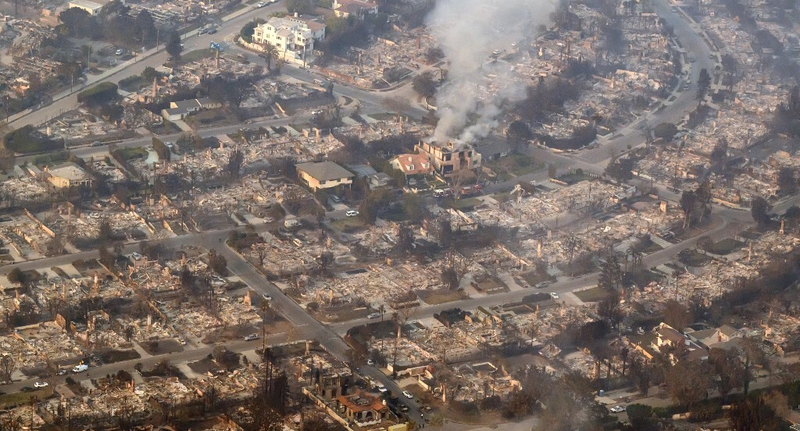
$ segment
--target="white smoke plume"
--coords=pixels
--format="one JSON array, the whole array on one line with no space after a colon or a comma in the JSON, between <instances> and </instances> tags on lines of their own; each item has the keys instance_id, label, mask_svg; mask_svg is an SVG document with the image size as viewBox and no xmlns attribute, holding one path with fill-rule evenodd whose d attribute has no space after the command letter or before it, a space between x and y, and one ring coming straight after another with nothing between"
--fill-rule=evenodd
<instances>
[{"instance_id":1,"label":"white smoke plume","mask_svg":"<svg viewBox=\"0 0 800 431\"><path fill-rule=\"evenodd\" d=\"M449 64L448 81L437 93L437 100L439 121L433 138L440 142L456 139L467 142L488 135L497 125L496 119L501 113L503 101L523 99L530 76L523 80L516 76L511 64L503 61L493 62L491 58L493 51L511 49L513 44L534 36L537 27L548 22L550 14L555 8L555 1L547 0L438 0L435 8L427 18L427 24L442 49Z\"/></svg>"}]
</instances>

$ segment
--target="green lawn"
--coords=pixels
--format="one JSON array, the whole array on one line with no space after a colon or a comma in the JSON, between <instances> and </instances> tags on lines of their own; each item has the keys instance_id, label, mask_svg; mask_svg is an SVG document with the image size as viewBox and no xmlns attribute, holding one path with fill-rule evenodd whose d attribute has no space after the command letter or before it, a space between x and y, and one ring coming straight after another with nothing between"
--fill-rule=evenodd
<instances>
[{"instance_id":1,"label":"green lawn","mask_svg":"<svg viewBox=\"0 0 800 431\"><path fill-rule=\"evenodd\" d=\"M703 266L712 260L712 258L704 254L697 252L696 250L686 249L679 254L679 261L689 266L698 267Z\"/></svg>"},{"instance_id":2,"label":"green lawn","mask_svg":"<svg viewBox=\"0 0 800 431\"><path fill-rule=\"evenodd\" d=\"M648 241L643 250L644 254L649 254L662 250L663 248L659 245L651 240L649 241Z\"/></svg>"},{"instance_id":3,"label":"green lawn","mask_svg":"<svg viewBox=\"0 0 800 431\"><path fill-rule=\"evenodd\" d=\"M463 209L472 208L482 203L481 199L475 198L466 198L464 199L459 199L454 202L454 207L457 209Z\"/></svg>"},{"instance_id":4,"label":"green lawn","mask_svg":"<svg viewBox=\"0 0 800 431\"><path fill-rule=\"evenodd\" d=\"M3 138L3 142L6 148L18 153L30 153L59 150L64 148L63 141L58 139L52 139L38 133L33 127L28 125L20 128L9 133Z\"/></svg>"},{"instance_id":5,"label":"green lawn","mask_svg":"<svg viewBox=\"0 0 800 431\"><path fill-rule=\"evenodd\" d=\"M99 357L106 363L111 363L137 359L141 357L139 353L134 350L109 350L104 352L99 353Z\"/></svg>"},{"instance_id":6,"label":"green lawn","mask_svg":"<svg viewBox=\"0 0 800 431\"><path fill-rule=\"evenodd\" d=\"M608 296L608 292L606 290L599 287L594 287L592 288L575 292L574 293L581 301L586 302L598 302L604 299Z\"/></svg>"},{"instance_id":7,"label":"green lawn","mask_svg":"<svg viewBox=\"0 0 800 431\"><path fill-rule=\"evenodd\" d=\"M540 273L537 271L531 271L521 274L522 278L532 287L535 287L538 283L545 282L550 282L555 281L555 277L552 276L546 273Z\"/></svg>"},{"instance_id":8,"label":"green lawn","mask_svg":"<svg viewBox=\"0 0 800 431\"><path fill-rule=\"evenodd\" d=\"M331 222L331 226L335 229L339 231L346 232L352 232L362 228L366 225L364 221L361 217L348 217L340 219Z\"/></svg>"},{"instance_id":9,"label":"green lawn","mask_svg":"<svg viewBox=\"0 0 800 431\"><path fill-rule=\"evenodd\" d=\"M502 193L497 193L491 196L499 203L503 203L510 200L512 198L511 197L510 193L506 192L500 192Z\"/></svg>"},{"instance_id":10,"label":"green lawn","mask_svg":"<svg viewBox=\"0 0 800 431\"><path fill-rule=\"evenodd\" d=\"M117 150L119 155L122 159L127 161L139 158L146 159L148 155L148 151L142 147L134 147L132 148L122 148Z\"/></svg>"},{"instance_id":11,"label":"green lawn","mask_svg":"<svg viewBox=\"0 0 800 431\"><path fill-rule=\"evenodd\" d=\"M69 158L69 152L65 151L62 151L54 153L40 155L35 157L33 161L33 164L39 167L47 165L52 165L61 163L67 161Z\"/></svg>"},{"instance_id":12,"label":"green lawn","mask_svg":"<svg viewBox=\"0 0 800 431\"><path fill-rule=\"evenodd\" d=\"M520 154L512 154L497 160L485 163L485 166L489 168L497 174L497 179L501 181L506 181L514 177L525 175L535 172L543 168L545 165L528 156Z\"/></svg>"},{"instance_id":13,"label":"green lawn","mask_svg":"<svg viewBox=\"0 0 800 431\"><path fill-rule=\"evenodd\" d=\"M43 400L48 398L53 395L53 389L50 387L24 392L19 392L1 395L0 396L0 408L4 409L25 404L30 403L31 397L35 397L39 400Z\"/></svg>"},{"instance_id":14,"label":"green lawn","mask_svg":"<svg viewBox=\"0 0 800 431\"><path fill-rule=\"evenodd\" d=\"M189 63L207 58L214 58L215 54L214 50L208 49L197 49L199 50L190 51L182 55L178 61L178 65L184 65Z\"/></svg>"},{"instance_id":15,"label":"green lawn","mask_svg":"<svg viewBox=\"0 0 800 431\"><path fill-rule=\"evenodd\" d=\"M523 297L522 302L527 304L531 304L545 301L551 299L551 295L547 293L542 292L539 292Z\"/></svg>"},{"instance_id":16,"label":"green lawn","mask_svg":"<svg viewBox=\"0 0 800 431\"><path fill-rule=\"evenodd\" d=\"M204 110L196 114L186 118L185 121L191 126L196 128L199 127L205 127L237 124L238 120L235 115L226 109L212 109L210 110Z\"/></svg>"},{"instance_id":17,"label":"green lawn","mask_svg":"<svg viewBox=\"0 0 800 431\"><path fill-rule=\"evenodd\" d=\"M714 244L708 252L719 255L726 255L730 253L743 246L745 244L731 238L726 238Z\"/></svg>"},{"instance_id":18,"label":"green lawn","mask_svg":"<svg viewBox=\"0 0 800 431\"><path fill-rule=\"evenodd\" d=\"M570 174L565 174L556 178L556 179L564 182L569 185L573 185L579 182L591 179L592 178L582 173L568 173Z\"/></svg>"},{"instance_id":19,"label":"green lawn","mask_svg":"<svg viewBox=\"0 0 800 431\"><path fill-rule=\"evenodd\" d=\"M125 91L132 92L136 92L142 87L148 84L145 79L145 78L140 75L136 75L126 78L119 81L119 88Z\"/></svg>"},{"instance_id":20,"label":"green lawn","mask_svg":"<svg viewBox=\"0 0 800 431\"><path fill-rule=\"evenodd\" d=\"M530 157L519 154L512 154L500 160L502 166L506 159L507 167L510 173L519 176L535 172L543 168L544 164Z\"/></svg>"},{"instance_id":21,"label":"green lawn","mask_svg":"<svg viewBox=\"0 0 800 431\"><path fill-rule=\"evenodd\" d=\"M419 297L426 303L431 305L435 305L470 298L463 290L457 290L439 289L441 290L429 291L423 291L418 293Z\"/></svg>"}]
</instances>

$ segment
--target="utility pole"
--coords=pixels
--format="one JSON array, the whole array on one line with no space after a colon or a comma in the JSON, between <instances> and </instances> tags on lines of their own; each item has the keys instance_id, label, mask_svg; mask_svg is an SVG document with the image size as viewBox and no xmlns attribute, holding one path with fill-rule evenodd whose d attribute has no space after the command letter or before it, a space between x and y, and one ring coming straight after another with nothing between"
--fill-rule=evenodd
<instances>
[{"instance_id":1,"label":"utility pole","mask_svg":"<svg viewBox=\"0 0 800 431\"><path fill-rule=\"evenodd\" d=\"M262 316L262 356L266 349L266 311L269 306L267 300L262 298L261 308Z\"/></svg>"},{"instance_id":2,"label":"utility pole","mask_svg":"<svg viewBox=\"0 0 800 431\"><path fill-rule=\"evenodd\" d=\"M393 316L393 320L397 326L397 333L395 339L393 352L392 367L393 367L392 372L393 376L397 376L397 364L396 364L398 349L398 345L401 335L401 329L399 321L397 312L395 312Z\"/></svg>"},{"instance_id":3,"label":"utility pole","mask_svg":"<svg viewBox=\"0 0 800 431\"><path fill-rule=\"evenodd\" d=\"M35 407L37 400L36 396L31 396L30 399L31 410L30 419L30 429L33 430L34 428L34 423Z\"/></svg>"},{"instance_id":4,"label":"utility pole","mask_svg":"<svg viewBox=\"0 0 800 431\"><path fill-rule=\"evenodd\" d=\"M381 317L381 327L383 327L384 317L385 311L385 305L381 304L378 309L380 313ZM380 349L382 355L383 349L384 337L381 337L381 342Z\"/></svg>"}]
</instances>

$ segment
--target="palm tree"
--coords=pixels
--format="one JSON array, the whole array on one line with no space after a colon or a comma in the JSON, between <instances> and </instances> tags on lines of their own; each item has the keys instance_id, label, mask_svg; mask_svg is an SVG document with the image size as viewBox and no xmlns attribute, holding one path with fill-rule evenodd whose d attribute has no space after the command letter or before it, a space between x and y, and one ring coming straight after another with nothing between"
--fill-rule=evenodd
<instances>
[{"instance_id":1,"label":"palm tree","mask_svg":"<svg viewBox=\"0 0 800 431\"><path fill-rule=\"evenodd\" d=\"M276 53L276 47L266 40L262 45L264 51L264 55L265 61L267 65L267 72L271 71L271 61Z\"/></svg>"},{"instance_id":2,"label":"palm tree","mask_svg":"<svg viewBox=\"0 0 800 431\"><path fill-rule=\"evenodd\" d=\"M630 257L631 265L630 271L634 271L641 265L642 257L643 253L642 253L640 244L631 244L626 251L626 268L628 264L628 257Z\"/></svg>"}]
</instances>

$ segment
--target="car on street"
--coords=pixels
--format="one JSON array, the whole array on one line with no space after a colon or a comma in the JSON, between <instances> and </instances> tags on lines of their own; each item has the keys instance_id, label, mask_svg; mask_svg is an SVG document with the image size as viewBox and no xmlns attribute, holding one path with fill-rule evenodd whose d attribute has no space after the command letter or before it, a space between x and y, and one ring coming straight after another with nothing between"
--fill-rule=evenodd
<instances>
[{"instance_id":1,"label":"car on street","mask_svg":"<svg viewBox=\"0 0 800 431\"><path fill-rule=\"evenodd\" d=\"M372 312L374 313L370 313L367 317L370 319L375 319L380 317L382 315L378 312Z\"/></svg>"},{"instance_id":2,"label":"car on street","mask_svg":"<svg viewBox=\"0 0 800 431\"><path fill-rule=\"evenodd\" d=\"M49 386L49 383L47 382L42 382L38 381L34 383L34 387L37 388L44 388Z\"/></svg>"},{"instance_id":3,"label":"car on street","mask_svg":"<svg viewBox=\"0 0 800 431\"><path fill-rule=\"evenodd\" d=\"M206 32L209 34L213 34L217 33L217 29L215 28L211 28Z\"/></svg>"},{"instance_id":4,"label":"car on street","mask_svg":"<svg viewBox=\"0 0 800 431\"><path fill-rule=\"evenodd\" d=\"M375 363L374 362L372 359L368 359L367 361L367 365L370 366L374 366Z\"/></svg>"},{"instance_id":5,"label":"car on street","mask_svg":"<svg viewBox=\"0 0 800 431\"><path fill-rule=\"evenodd\" d=\"M86 364L79 364L72 368L72 372L74 373L78 373L83 372L88 370L89 366Z\"/></svg>"},{"instance_id":6,"label":"car on street","mask_svg":"<svg viewBox=\"0 0 800 431\"><path fill-rule=\"evenodd\" d=\"M270 301L274 298L270 295L265 293L266 294L262 294L262 298L268 301Z\"/></svg>"},{"instance_id":7,"label":"car on street","mask_svg":"<svg viewBox=\"0 0 800 431\"><path fill-rule=\"evenodd\" d=\"M253 341L258 339L260 337L256 334L251 334L244 337L245 342L246 341Z\"/></svg>"},{"instance_id":8,"label":"car on street","mask_svg":"<svg viewBox=\"0 0 800 431\"><path fill-rule=\"evenodd\" d=\"M559 295L555 292L550 292L550 295L552 299L559 299Z\"/></svg>"},{"instance_id":9,"label":"car on street","mask_svg":"<svg viewBox=\"0 0 800 431\"><path fill-rule=\"evenodd\" d=\"M405 397L409 399L413 399L414 398L413 394L412 394L408 391L404 391L402 392Z\"/></svg>"},{"instance_id":10,"label":"car on street","mask_svg":"<svg viewBox=\"0 0 800 431\"><path fill-rule=\"evenodd\" d=\"M124 52L123 49L118 49L115 51L115 55L117 56L121 56L123 53Z\"/></svg>"},{"instance_id":11,"label":"car on street","mask_svg":"<svg viewBox=\"0 0 800 431\"><path fill-rule=\"evenodd\" d=\"M611 408L610 411L613 413L619 413L624 412L626 411L626 407L621 405L619 405Z\"/></svg>"},{"instance_id":12,"label":"car on street","mask_svg":"<svg viewBox=\"0 0 800 431\"><path fill-rule=\"evenodd\" d=\"M349 217L356 217L360 214L359 211L355 210L350 210L346 212L346 216Z\"/></svg>"},{"instance_id":13,"label":"car on street","mask_svg":"<svg viewBox=\"0 0 800 431\"><path fill-rule=\"evenodd\" d=\"M268 4L264 2L260 2L258 3L257 3L256 7L258 8L262 8L266 6Z\"/></svg>"}]
</instances>

